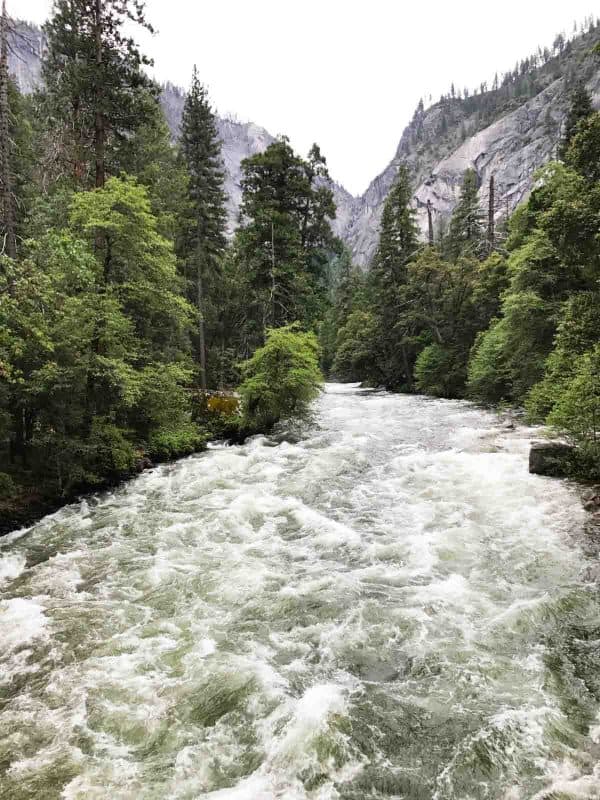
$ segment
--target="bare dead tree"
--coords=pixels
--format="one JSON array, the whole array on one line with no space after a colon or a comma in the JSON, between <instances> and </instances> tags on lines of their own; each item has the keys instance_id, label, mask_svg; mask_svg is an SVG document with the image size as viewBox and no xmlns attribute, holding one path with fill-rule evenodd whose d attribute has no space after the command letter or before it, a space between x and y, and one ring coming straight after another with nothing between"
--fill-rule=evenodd
<instances>
[{"instance_id":1,"label":"bare dead tree","mask_svg":"<svg viewBox=\"0 0 600 800\"><path fill-rule=\"evenodd\" d=\"M427 201L428 228L428 240L429 246L434 246L434 234L433 221L432 204L429 198Z\"/></svg>"},{"instance_id":2,"label":"bare dead tree","mask_svg":"<svg viewBox=\"0 0 600 800\"><path fill-rule=\"evenodd\" d=\"M489 253L493 252L495 245L495 179L493 174L490 176L489 187L488 225L487 237L488 239Z\"/></svg>"}]
</instances>

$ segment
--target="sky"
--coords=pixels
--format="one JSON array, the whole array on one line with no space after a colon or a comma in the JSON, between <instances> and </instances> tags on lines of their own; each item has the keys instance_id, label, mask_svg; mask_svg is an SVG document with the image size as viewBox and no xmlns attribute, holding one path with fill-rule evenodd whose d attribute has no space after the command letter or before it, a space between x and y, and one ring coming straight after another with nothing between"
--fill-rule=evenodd
<instances>
[{"instance_id":1,"label":"sky","mask_svg":"<svg viewBox=\"0 0 600 800\"><path fill-rule=\"evenodd\" d=\"M600 11L596 0L506 0L486 3L476 0L251 0L147 0L147 15L158 33L138 36L144 51L154 59L154 76L187 87L194 63L217 111L259 124L274 135L287 134L296 150L305 155L315 140L327 158L331 176L354 194L361 194L393 157L401 135L420 98L437 100L451 85L472 88L513 67L516 61L535 51L538 45L550 45L558 31L572 32L574 22ZM51 0L6 0L10 15L41 24L50 13Z\"/></svg>"}]
</instances>

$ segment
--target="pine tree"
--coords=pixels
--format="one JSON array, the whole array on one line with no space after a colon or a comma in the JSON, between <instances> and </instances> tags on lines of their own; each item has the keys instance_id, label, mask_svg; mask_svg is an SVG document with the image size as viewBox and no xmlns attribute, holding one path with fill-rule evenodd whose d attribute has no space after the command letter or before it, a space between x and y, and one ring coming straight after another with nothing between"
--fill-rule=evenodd
<instances>
[{"instance_id":1,"label":"pine tree","mask_svg":"<svg viewBox=\"0 0 600 800\"><path fill-rule=\"evenodd\" d=\"M262 152L242 162L242 217L245 222L235 238L235 251L247 283L247 302L245 335L249 352L262 343L267 327L278 327L297 320L311 325L322 317L328 294L327 280L328 262L337 249L329 222L336 214L331 190L326 183L327 173L325 160L317 147L313 145L307 161L295 154L286 137L282 137Z\"/></svg>"},{"instance_id":2,"label":"pine tree","mask_svg":"<svg viewBox=\"0 0 600 800\"><path fill-rule=\"evenodd\" d=\"M188 174L188 196L191 214L191 226L187 238L187 257L194 263L195 279L195 297L199 320L199 357L201 389L207 391L205 314L206 310L205 285L208 281L211 286L218 270L226 245L225 231L226 227L225 195L223 187L224 175L221 158L221 144L219 140L214 114L209 103L205 87L201 84L196 67L194 67L191 88L184 105L181 127L181 150Z\"/></svg>"},{"instance_id":3,"label":"pine tree","mask_svg":"<svg viewBox=\"0 0 600 800\"><path fill-rule=\"evenodd\" d=\"M143 0L56 0L52 17L44 28L48 45L43 64L43 74L46 87L47 114L58 134L58 174L70 174L76 185L103 187L107 174L115 174L120 170L119 151L143 120L142 105L149 92L156 97L156 89L141 67L150 64L124 29L132 22L152 31L145 17Z\"/></svg>"},{"instance_id":4,"label":"pine tree","mask_svg":"<svg viewBox=\"0 0 600 800\"><path fill-rule=\"evenodd\" d=\"M470 168L464 174L460 198L454 212L450 223L447 241L448 255L455 260L461 255L478 256L483 254L485 238L483 216L478 197L478 181L476 171Z\"/></svg>"},{"instance_id":5,"label":"pine tree","mask_svg":"<svg viewBox=\"0 0 600 800\"><path fill-rule=\"evenodd\" d=\"M565 120L563 137L559 149L559 157L564 160L566 156L570 144L577 131L580 122L593 114L592 100L584 84L580 81L575 87L571 96L571 103Z\"/></svg>"},{"instance_id":6,"label":"pine tree","mask_svg":"<svg viewBox=\"0 0 600 800\"><path fill-rule=\"evenodd\" d=\"M8 56L8 39L9 23L6 8L6 2L3 0L0 22L0 205L2 212L2 224L4 239L2 251L12 258L16 257L16 207L13 186L13 166L11 162L11 153L9 87Z\"/></svg>"},{"instance_id":7,"label":"pine tree","mask_svg":"<svg viewBox=\"0 0 600 800\"><path fill-rule=\"evenodd\" d=\"M407 265L418 249L418 237L414 211L411 206L412 192L408 169L402 164L386 201L381 220L379 245L372 264L372 279L375 296L375 307L381 343L382 356L381 371L386 377L387 384L392 388L404 385L411 389L412 366L404 340L404 332L397 328L402 306L401 290L406 281Z\"/></svg>"},{"instance_id":8,"label":"pine tree","mask_svg":"<svg viewBox=\"0 0 600 800\"><path fill-rule=\"evenodd\" d=\"M408 170L403 164L398 171L396 179L385 203L381 221L379 245L374 258L373 269L378 275L385 276L387 280L397 285L403 282L406 264L416 250L417 244L417 228L415 222L415 213L410 204L412 197L412 192Z\"/></svg>"}]
</instances>

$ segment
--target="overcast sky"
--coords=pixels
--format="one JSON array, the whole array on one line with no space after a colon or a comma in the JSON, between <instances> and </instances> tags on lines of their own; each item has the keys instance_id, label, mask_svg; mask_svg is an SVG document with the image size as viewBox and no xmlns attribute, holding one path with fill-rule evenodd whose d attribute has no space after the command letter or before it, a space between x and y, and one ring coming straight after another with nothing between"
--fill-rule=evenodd
<instances>
[{"instance_id":1,"label":"overcast sky","mask_svg":"<svg viewBox=\"0 0 600 800\"><path fill-rule=\"evenodd\" d=\"M504 0L501 4L475 0L250 0L147 0L148 17L158 32L154 37L142 37L144 50L155 60L155 76L186 87L195 62L219 113L232 113L243 121L252 120L274 134L287 134L295 148L304 154L316 140L327 157L332 177L359 195L392 158L403 129L421 97L437 99L453 83L471 88L514 65L541 45L551 44L555 34L563 29L570 34L574 23L599 10L596 0ZM9 14L40 23L49 15L52 0L8 0Z\"/></svg>"}]
</instances>

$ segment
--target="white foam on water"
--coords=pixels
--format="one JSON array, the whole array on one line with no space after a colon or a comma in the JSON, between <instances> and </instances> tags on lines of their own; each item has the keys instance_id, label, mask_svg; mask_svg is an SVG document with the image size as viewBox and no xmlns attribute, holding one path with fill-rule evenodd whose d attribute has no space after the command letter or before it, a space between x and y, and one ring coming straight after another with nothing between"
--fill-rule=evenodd
<instances>
[{"instance_id":1,"label":"white foam on water","mask_svg":"<svg viewBox=\"0 0 600 800\"><path fill-rule=\"evenodd\" d=\"M546 666L549 642L561 633L563 618L581 605L582 620L593 619L597 608L581 577L587 562L576 540L584 518L576 492L568 485L527 474L528 429L507 430L501 420L466 403L360 392L355 386L330 386L319 402L317 423L295 444L256 437L243 447L221 446L144 474L121 489L69 507L0 543L0 665L10 699L0 714L0 758L11 766L0 782L0 794L17 797L22 776L42 798L48 774L61 781L64 800L208 797L212 800L337 800L345 786L356 796L374 794L367 783L351 786L376 771L391 796L411 796L406 784L393 788L396 775L415 781L442 800L482 796L494 800L541 800L540 786L577 799L597 796L589 759L600 725L587 737L573 729ZM478 751L489 761L487 776L474 778ZM565 746L552 727L567 731L576 744ZM592 719L599 711L588 697Z\"/></svg>"},{"instance_id":2,"label":"white foam on water","mask_svg":"<svg viewBox=\"0 0 600 800\"><path fill-rule=\"evenodd\" d=\"M48 620L45 614L45 607L34 599L28 599L18 597L0 601L0 639L4 653L12 653L36 640L46 639L48 635Z\"/></svg>"},{"instance_id":3,"label":"white foam on water","mask_svg":"<svg viewBox=\"0 0 600 800\"><path fill-rule=\"evenodd\" d=\"M24 554L20 553L11 553L0 557L0 585L4 584L13 580L23 573L26 565L26 559Z\"/></svg>"}]
</instances>

